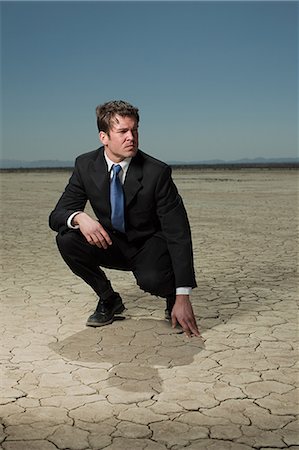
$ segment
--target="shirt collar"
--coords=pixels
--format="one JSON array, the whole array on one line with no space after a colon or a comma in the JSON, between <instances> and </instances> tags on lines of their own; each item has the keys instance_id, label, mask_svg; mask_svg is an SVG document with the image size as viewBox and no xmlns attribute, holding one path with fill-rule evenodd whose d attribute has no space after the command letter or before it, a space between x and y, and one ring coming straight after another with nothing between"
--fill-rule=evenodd
<instances>
[{"instance_id":1,"label":"shirt collar","mask_svg":"<svg viewBox=\"0 0 299 450\"><path fill-rule=\"evenodd\" d=\"M121 161L122 162L117 163L113 162L107 155L105 151L104 152L104 156L108 166L108 172L110 172L112 167L112 166L117 164L121 166L121 167L124 172L127 170L130 163L132 159L132 157L128 157Z\"/></svg>"}]
</instances>

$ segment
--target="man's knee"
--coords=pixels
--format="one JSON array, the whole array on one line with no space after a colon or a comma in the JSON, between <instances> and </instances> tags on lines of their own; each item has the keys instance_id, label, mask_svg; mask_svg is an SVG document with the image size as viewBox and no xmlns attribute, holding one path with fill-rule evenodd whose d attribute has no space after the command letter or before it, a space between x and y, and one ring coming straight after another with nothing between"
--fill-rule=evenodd
<instances>
[{"instance_id":1,"label":"man's knee","mask_svg":"<svg viewBox=\"0 0 299 450\"><path fill-rule=\"evenodd\" d=\"M144 271L143 273L135 274L137 281L137 283L142 290L150 293L154 295L162 296L166 296L170 294L170 293L174 291L174 276L172 270L170 269L167 271L160 271L154 268Z\"/></svg>"},{"instance_id":2,"label":"man's knee","mask_svg":"<svg viewBox=\"0 0 299 450\"><path fill-rule=\"evenodd\" d=\"M56 242L59 250L62 254L67 254L72 250L73 250L76 245L80 239L79 233L77 231L71 230L64 233L61 233L57 234L56 238Z\"/></svg>"}]
</instances>

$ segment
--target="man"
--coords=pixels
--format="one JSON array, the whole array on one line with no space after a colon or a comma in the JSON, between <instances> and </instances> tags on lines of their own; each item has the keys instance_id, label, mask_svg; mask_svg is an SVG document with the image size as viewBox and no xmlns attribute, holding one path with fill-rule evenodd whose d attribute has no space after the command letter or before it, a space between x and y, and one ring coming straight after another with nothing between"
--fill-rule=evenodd
<instances>
[{"instance_id":1,"label":"man","mask_svg":"<svg viewBox=\"0 0 299 450\"><path fill-rule=\"evenodd\" d=\"M115 292L101 267L132 271L140 288L147 292L166 299L166 317L172 320L173 328L179 323L188 336L200 336L189 297L192 288L196 287L190 228L185 208L171 177L170 167L138 149L138 130L139 116L138 109L124 101L112 101L96 107L99 137L104 146L96 150L79 156L76 160L74 171L65 190L49 218L50 226L57 233L57 244L61 255L72 271L90 285L99 298L95 312L87 319L87 326L102 326L111 323L116 315L121 314L125 308L119 294ZM88 200L96 216L96 220L83 211Z\"/></svg>"}]
</instances>

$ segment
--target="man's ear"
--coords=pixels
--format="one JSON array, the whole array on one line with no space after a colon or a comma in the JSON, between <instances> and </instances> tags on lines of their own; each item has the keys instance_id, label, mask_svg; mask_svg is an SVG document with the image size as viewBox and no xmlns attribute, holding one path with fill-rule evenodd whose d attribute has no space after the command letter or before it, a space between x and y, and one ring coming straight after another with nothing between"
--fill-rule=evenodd
<instances>
[{"instance_id":1,"label":"man's ear","mask_svg":"<svg viewBox=\"0 0 299 450\"><path fill-rule=\"evenodd\" d=\"M104 145L106 145L108 138L108 137L107 133L106 133L102 131L100 131L99 134L99 138Z\"/></svg>"}]
</instances>

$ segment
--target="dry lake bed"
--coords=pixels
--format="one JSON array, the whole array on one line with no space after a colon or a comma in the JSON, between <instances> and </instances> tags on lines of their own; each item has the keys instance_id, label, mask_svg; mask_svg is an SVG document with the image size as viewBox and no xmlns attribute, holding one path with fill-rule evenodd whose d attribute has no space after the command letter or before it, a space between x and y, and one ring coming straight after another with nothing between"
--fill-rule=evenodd
<instances>
[{"instance_id":1,"label":"dry lake bed","mask_svg":"<svg viewBox=\"0 0 299 450\"><path fill-rule=\"evenodd\" d=\"M299 449L298 414L298 321L297 308L298 290L297 267L298 171L281 169L197 170L174 170L173 175L187 208L192 229L198 288L192 292L192 301L203 339L187 338L163 319L164 301L141 292L128 272L107 271L127 307L125 318L101 329L92 329L85 326L86 317L93 311L97 300L92 291L69 271L56 250L55 235L48 227L48 214L54 206L70 175L67 171L44 171L1 173L1 329L0 448L6 450L82 450L93 449L126 450L198 449L202 450Z\"/></svg>"}]
</instances>

